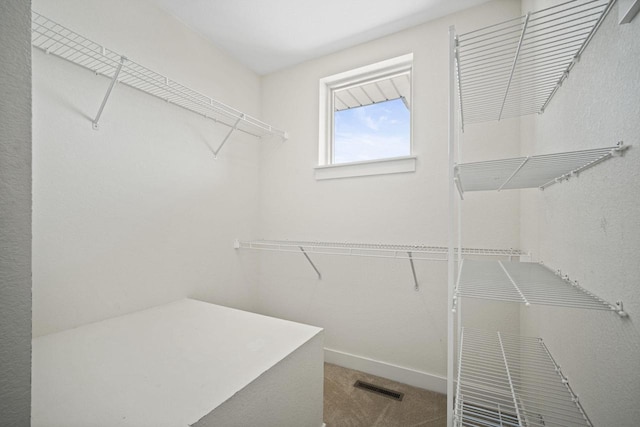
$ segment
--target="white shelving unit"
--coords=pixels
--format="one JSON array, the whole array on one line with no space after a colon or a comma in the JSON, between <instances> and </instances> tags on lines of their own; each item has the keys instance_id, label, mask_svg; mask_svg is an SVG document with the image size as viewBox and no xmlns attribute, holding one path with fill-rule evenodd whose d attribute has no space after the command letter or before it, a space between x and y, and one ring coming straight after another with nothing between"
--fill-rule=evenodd
<instances>
[{"instance_id":1,"label":"white shelving unit","mask_svg":"<svg viewBox=\"0 0 640 427\"><path fill-rule=\"evenodd\" d=\"M463 34L456 34L454 26L450 28L449 187L448 307L448 426L507 426L592 425L559 368L541 339L463 328L459 299L474 298L583 309L612 311L626 317L620 301L613 305L594 295L567 277L540 264L528 262L488 261L470 260L462 252L457 269L455 265L456 204L455 191L462 197L465 192L529 188L544 188L569 178L627 149L621 142L614 146L569 152L455 164L457 125L463 132L466 125L543 112L573 68L616 0L571 0L520 17ZM454 344L458 342L458 353L454 355ZM457 376L457 385L454 395L454 380Z\"/></svg>"},{"instance_id":2,"label":"white shelving unit","mask_svg":"<svg viewBox=\"0 0 640 427\"><path fill-rule=\"evenodd\" d=\"M442 261L447 261L450 255L447 247L418 245L408 245L369 243L324 242L314 241L266 240L244 241L236 239L234 243L234 249L244 249L268 251L302 253L316 273L319 279L323 278L322 274L309 255L315 254L383 258L409 259L414 283L414 290L419 291L419 285L413 260ZM517 249L497 249L461 248L454 251L456 255L459 250L466 256L483 257L505 257L509 259L518 258L518 259L527 258L530 256Z\"/></svg>"},{"instance_id":3,"label":"white shelving unit","mask_svg":"<svg viewBox=\"0 0 640 427\"><path fill-rule=\"evenodd\" d=\"M577 397L569 385L560 368L553 358L542 340L538 338L522 337L516 335L463 328L460 335L460 351L455 410L455 425L489 426L592 426Z\"/></svg>"},{"instance_id":4,"label":"white shelving unit","mask_svg":"<svg viewBox=\"0 0 640 427\"><path fill-rule=\"evenodd\" d=\"M543 112L574 66L615 1L599 0L573 0L527 14L520 17L455 36L455 56L461 128L467 124L496 120Z\"/></svg>"},{"instance_id":5,"label":"white shelving unit","mask_svg":"<svg viewBox=\"0 0 640 427\"><path fill-rule=\"evenodd\" d=\"M562 307L601 310L613 310L624 317L621 307L607 302L589 292L559 272L555 272L540 263L509 261L481 261L464 259L461 263L454 298L465 297L522 303L528 306L532 304L558 306Z\"/></svg>"},{"instance_id":6,"label":"white shelving unit","mask_svg":"<svg viewBox=\"0 0 640 427\"><path fill-rule=\"evenodd\" d=\"M569 152L494 160L488 161L459 164L455 166L455 178L457 187L461 197L465 191L483 191L531 188L538 188L542 190L556 183L567 180L585 170L613 156L622 154L628 147L621 142L615 146Z\"/></svg>"},{"instance_id":7,"label":"white shelving unit","mask_svg":"<svg viewBox=\"0 0 640 427\"><path fill-rule=\"evenodd\" d=\"M439 246L382 244L335 242L305 241L275 240L262 240L246 241L236 240L233 245L237 249L245 249L288 252L300 252L302 248L308 253L332 255L389 258L424 260L435 261L447 261L448 248ZM496 249L462 248L462 254L489 257L521 257L529 255L517 249Z\"/></svg>"},{"instance_id":8,"label":"white shelving unit","mask_svg":"<svg viewBox=\"0 0 640 427\"><path fill-rule=\"evenodd\" d=\"M111 84L93 121L94 130L99 128L98 124L111 92L116 83L121 83L210 119L230 129L217 148L212 150L216 156L235 130L257 137L275 136L285 140L288 136L286 132L179 83L91 40L32 10L32 46L49 54L59 57L110 79Z\"/></svg>"}]
</instances>

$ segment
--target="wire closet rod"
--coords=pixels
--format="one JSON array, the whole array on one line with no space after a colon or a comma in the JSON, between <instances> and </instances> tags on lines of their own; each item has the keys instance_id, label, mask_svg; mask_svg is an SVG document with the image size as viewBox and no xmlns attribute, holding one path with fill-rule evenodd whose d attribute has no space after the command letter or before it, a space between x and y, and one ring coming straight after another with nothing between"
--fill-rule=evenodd
<instances>
[{"instance_id":1,"label":"wire closet rod","mask_svg":"<svg viewBox=\"0 0 640 427\"><path fill-rule=\"evenodd\" d=\"M288 136L286 132L177 82L99 44L32 10L32 46L45 52L63 59L110 79L111 83L93 123L94 128L98 129L98 123L113 87L118 82L200 115L231 129L217 149L212 150L216 156L233 131L239 131L259 138L265 136L276 136L286 140Z\"/></svg>"},{"instance_id":2,"label":"wire closet rod","mask_svg":"<svg viewBox=\"0 0 640 427\"><path fill-rule=\"evenodd\" d=\"M285 252L300 252L300 247L303 247L306 253L333 255L404 259L440 261L446 261L448 248L439 246L358 243L336 242L304 241L274 240L256 240L252 241L236 240L233 248ZM531 256L517 249L502 249L462 248L462 254L466 256L511 257L526 257Z\"/></svg>"}]
</instances>

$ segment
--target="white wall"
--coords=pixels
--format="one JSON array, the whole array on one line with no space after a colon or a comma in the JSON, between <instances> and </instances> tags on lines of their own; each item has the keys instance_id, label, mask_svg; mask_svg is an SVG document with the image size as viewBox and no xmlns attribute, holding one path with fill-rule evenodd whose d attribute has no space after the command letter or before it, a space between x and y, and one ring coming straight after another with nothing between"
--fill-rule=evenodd
<instances>
[{"instance_id":1,"label":"white wall","mask_svg":"<svg viewBox=\"0 0 640 427\"><path fill-rule=\"evenodd\" d=\"M0 2L0 62L2 70L0 74L0 426L28 426L30 422L31 337L31 69L30 46L30 1L10 0Z\"/></svg>"},{"instance_id":2,"label":"white wall","mask_svg":"<svg viewBox=\"0 0 640 427\"><path fill-rule=\"evenodd\" d=\"M34 299L33 333L37 336L185 297L193 297L238 308L251 309L255 302L255 263L249 256L239 260L231 246L235 236L252 234L257 222L260 141L242 134L233 136L215 161L206 143L216 146L228 128L124 86L116 86L102 116L99 132L90 127L110 81L41 51L33 51L34 122L34 217L33 221ZM33 9L129 58L182 83L252 115L260 116L260 78L147 1L37 0Z\"/></svg>"},{"instance_id":3,"label":"white wall","mask_svg":"<svg viewBox=\"0 0 640 427\"><path fill-rule=\"evenodd\" d=\"M461 31L499 19L518 16L520 3L497 1L281 71L262 77L263 119L278 123L290 132L291 138L276 150L265 149L262 156L260 230L253 238L419 244L447 246L447 136L448 26L455 23ZM441 262L416 262L420 291L414 292L409 261L313 256L324 277L320 281L301 254L260 253L259 309L263 313L325 327L325 344L327 348L442 377L446 371L446 264ZM320 78L404 54L414 52L414 153L418 158L417 171L413 173L319 181L314 180L314 168L318 163L318 82ZM519 247L518 215L519 194L506 192L497 196L489 196L491 208L474 216L464 215L465 246L486 247ZM490 134L480 152L478 139L487 134L470 132L465 138L473 155L491 157L492 152L518 151L519 122L507 122L507 130L497 134L495 125L481 127ZM484 202L470 195L464 211L474 211ZM517 310L507 316L517 323ZM489 225L496 225L500 231L494 233Z\"/></svg>"},{"instance_id":4,"label":"white wall","mask_svg":"<svg viewBox=\"0 0 640 427\"><path fill-rule=\"evenodd\" d=\"M587 289L608 301L622 300L630 318L622 319L613 313L555 308L523 308L521 318L523 334L541 336L569 379L594 425L611 426L632 426L640 419L640 376L640 331L638 325L640 295L638 291L640 239L640 121L640 81L638 71L640 64L640 18L621 27L617 23L617 10L613 9L578 63L543 115L522 121L523 153L534 154L609 146L621 140L632 146L623 157L609 160L564 183L550 187L543 192L528 190L522 192L521 241L524 249L533 251L537 258L554 268L559 268Z\"/></svg>"},{"instance_id":5,"label":"white wall","mask_svg":"<svg viewBox=\"0 0 640 427\"><path fill-rule=\"evenodd\" d=\"M224 132L208 121L124 87L117 87L105 111L100 132L92 131L90 123L108 84L106 80L39 52L34 53L34 333L41 334L188 296L325 327L326 348L441 378L446 370L446 266L442 263L417 262L420 291L415 293L408 261L314 256L324 278L319 281L301 254L234 252L229 246L234 237L446 245L447 229L447 29L453 23L462 32L520 14L520 2L500 0L263 77L259 78L146 2L58 0L37 0L35 9L173 78L290 131L287 143L260 143L249 138L233 139L215 162L205 145ZM466 195L462 219L465 247L520 247L566 273L607 300L623 299L631 318L624 321L609 313L549 308L522 309L506 306L465 303L465 316L478 326L499 324L544 338L571 381L595 425L630 425L637 418L640 383L632 374L640 371L640 338L634 318L638 310L637 278L640 274L636 253L640 250L638 148L542 193L532 190ZM639 53L638 20L619 28L613 12L543 117L468 127L463 137L465 162L514 155L522 151L528 154L610 145L621 139L637 146L640 89L637 74ZM409 52L414 52L414 153L419 157L416 173L324 181L314 180L318 139L318 79Z\"/></svg>"}]
</instances>

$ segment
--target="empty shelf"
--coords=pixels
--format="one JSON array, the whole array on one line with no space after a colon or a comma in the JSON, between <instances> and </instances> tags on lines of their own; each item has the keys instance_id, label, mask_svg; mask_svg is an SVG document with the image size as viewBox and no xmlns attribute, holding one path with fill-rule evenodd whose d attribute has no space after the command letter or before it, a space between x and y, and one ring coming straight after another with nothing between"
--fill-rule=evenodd
<instances>
[{"instance_id":1,"label":"empty shelf","mask_svg":"<svg viewBox=\"0 0 640 427\"><path fill-rule=\"evenodd\" d=\"M179 106L232 128L258 137L274 135L286 139L287 133L238 110L176 82L96 43L32 10L32 46L50 54L57 56L87 69L95 73L112 79L165 101Z\"/></svg>"},{"instance_id":2,"label":"empty shelf","mask_svg":"<svg viewBox=\"0 0 640 427\"><path fill-rule=\"evenodd\" d=\"M621 314L621 310L617 307L588 292L576 283L558 275L542 264L529 262L478 261L465 259L461 264L460 272L455 292L455 296L523 303L527 305L535 304L601 310L614 310Z\"/></svg>"},{"instance_id":3,"label":"empty shelf","mask_svg":"<svg viewBox=\"0 0 640 427\"><path fill-rule=\"evenodd\" d=\"M460 349L454 420L455 426L592 426L559 367L555 362L541 338L520 337L516 335L463 328L460 337Z\"/></svg>"},{"instance_id":4,"label":"empty shelf","mask_svg":"<svg viewBox=\"0 0 640 427\"><path fill-rule=\"evenodd\" d=\"M467 191L478 191L529 188L536 188L544 189L556 183L567 179L623 151L629 147L620 143L615 146L569 152L523 157L511 158L471 163L464 163L456 165L455 172L457 184L461 194Z\"/></svg>"},{"instance_id":5,"label":"empty shelf","mask_svg":"<svg viewBox=\"0 0 640 427\"><path fill-rule=\"evenodd\" d=\"M497 24L456 36L455 52L461 120L462 124L490 121L542 112L571 70L615 1L597 0L572 0Z\"/></svg>"},{"instance_id":6,"label":"empty shelf","mask_svg":"<svg viewBox=\"0 0 640 427\"><path fill-rule=\"evenodd\" d=\"M234 245L238 249L246 249L291 252L300 252L303 248L305 252L322 254L371 257L447 261L448 247L417 245L370 244L362 243L313 242L307 241L289 241L269 240L241 241L237 240ZM517 257L528 255L517 249L496 249L462 248L462 255Z\"/></svg>"}]
</instances>

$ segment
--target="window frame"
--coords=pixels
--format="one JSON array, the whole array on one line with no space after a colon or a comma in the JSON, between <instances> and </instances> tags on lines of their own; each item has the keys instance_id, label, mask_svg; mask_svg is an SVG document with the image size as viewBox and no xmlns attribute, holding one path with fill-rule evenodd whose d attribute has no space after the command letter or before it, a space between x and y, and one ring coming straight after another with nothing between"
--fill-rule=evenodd
<instances>
[{"instance_id":1,"label":"window frame","mask_svg":"<svg viewBox=\"0 0 640 427\"><path fill-rule=\"evenodd\" d=\"M328 179L319 177L318 170L329 168L335 169L343 166L347 169L352 169L357 172L353 174L343 171L335 177L363 176L362 172L357 174L358 165L368 165L383 162L387 164L402 164L403 159L407 161L396 171L387 167L382 168L368 167L367 170L380 172L365 173L366 175L415 171L415 163L413 135L413 124L414 120L413 107L414 98L413 93L413 53L410 53L323 78L319 82L319 140L318 163L316 174L316 179ZM357 87L370 82L409 72L410 88L410 128L409 155L397 157L388 157L363 161L334 163L333 158L335 126L334 92L350 87ZM326 170L322 170L321 176L326 177Z\"/></svg>"}]
</instances>

